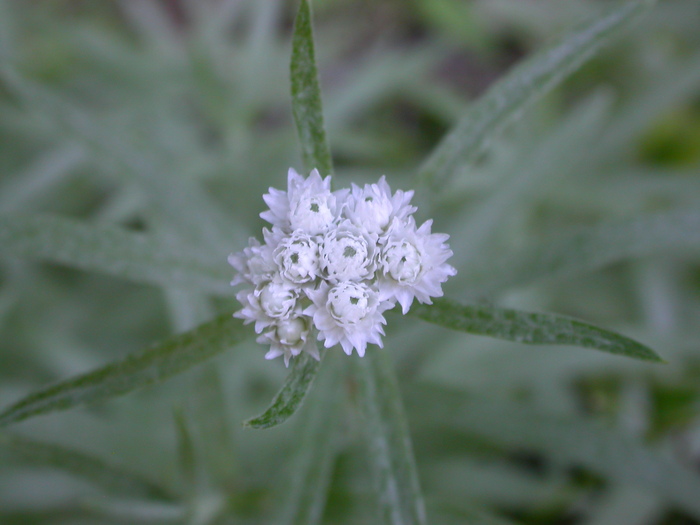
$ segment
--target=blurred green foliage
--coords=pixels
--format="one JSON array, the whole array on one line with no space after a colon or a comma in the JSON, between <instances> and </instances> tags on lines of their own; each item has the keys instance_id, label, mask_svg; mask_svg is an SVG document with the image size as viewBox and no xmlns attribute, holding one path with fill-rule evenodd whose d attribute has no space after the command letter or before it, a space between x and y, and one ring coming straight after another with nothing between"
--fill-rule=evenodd
<instances>
[{"instance_id":1,"label":"blurred green foliage","mask_svg":"<svg viewBox=\"0 0 700 525\"><path fill-rule=\"evenodd\" d=\"M527 346L457 333L391 314L385 344L397 367L430 523L641 525L700 523L700 258L700 4L694 0L666 0L490 141L480 154L437 187L416 183L420 166L443 136L489 87L516 64L612 2L541 0L336 0L313 5L326 126L339 187L373 181L385 173L393 188L416 189L419 219L435 218L436 230L448 232L459 274L444 288L452 300L568 314L633 337L658 351L668 364L654 365L576 348ZM261 230L262 195L269 186L283 187L288 166L302 167L289 98L289 61L295 2L186 0L48 1L1 0L0 11L0 218L39 214L74 219L112 235L115 229L151 236L150 259L133 263L156 269L155 285L103 275L69 249L60 265L0 247L0 407L52 382L85 372L238 308L229 295L217 292L216 278L228 279L227 256ZM293 523L301 486L324 488L308 506L318 512L305 523L379 523L355 382L345 377L340 397L314 395L339 385L323 375L301 412L283 426L264 431L244 429L240 422L264 409L287 374L281 364L264 362L262 349L250 339L203 365L163 383L101 404L33 419L0 434L0 524L165 523ZM184 268L213 268L208 285L164 276L157 262L172 254ZM325 402L334 404L333 433L314 436ZM317 452L331 463L327 479L303 468ZM109 245L120 254L118 232Z\"/></svg>"}]
</instances>

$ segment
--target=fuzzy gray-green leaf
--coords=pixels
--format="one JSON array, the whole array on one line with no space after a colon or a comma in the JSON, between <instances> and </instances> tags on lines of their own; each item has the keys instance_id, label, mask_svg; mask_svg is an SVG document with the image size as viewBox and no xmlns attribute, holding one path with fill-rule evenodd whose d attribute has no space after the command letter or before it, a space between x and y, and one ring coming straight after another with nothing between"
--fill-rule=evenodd
<instances>
[{"instance_id":1,"label":"fuzzy gray-green leaf","mask_svg":"<svg viewBox=\"0 0 700 525\"><path fill-rule=\"evenodd\" d=\"M436 300L433 305L414 305L409 313L427 321L454 330L527 344L558 345L569 345L595 349L615 354L653 362L663 361L653 350L633 340L621 335L569 317L546 313L533 313L512 309L478 305L465 306L444 298Z\"/></svg>"},{"instance_id":2,"label":"fuzzy gray-green leaf","mask_svg":"<svg viewBox=\"0 0 700 525\"><path fill-rule=\"evenodd\" d=\"M606 12L569 33L562 39L522 63L496 84L467 111L455 127L440 143L419 170L419 179L437 186L445 182L460 166L474 161L489 140L524 110L575 71L598 50L616 36L640 15L648 10L654 2L650 0L634 0L615 6Z\"/></svg>"},{"instance_id":3,"label":"fuzzy gray-green leaf","mask_svg":"<svg viewBox=\"0 0 700 525\"><path fill-rule=\"evenodd\" d=\"M224 295L232 293L228 282L230 277L224 260L219 266L203 258L194 258L180 251L176 251L151 237L115 227L84 224L76 220L57 216L39 215L0 215L0 244L3 254L58 263L84 270L100 272L138 282L198 289Z\"/></svg>"},{"instance_id":4,"label":"fuzzy gray-green leaf","mask_svg":"<svg viewBox=\"0 0 700 525\"><path fill-rule=\"evenodd\" d=\"M314 44L310 3L306 0L301 0L294 27L290 68L292 103L292 108L304 162L308 170L317 168L323 176L332 172L332 159L325 135L320 87L315 59ZM268 428L283 423L299 408L321 364L306 354L296 358L291 373L267 410L261 415L246 421L245 425L254 428Z\"/></svg>"},{"instance_id":5,"label":"fuzzy gray-green leaf","mask_svg":"<svg viewBox=\"0 0 700 525\"><path fill-rule=\"evenodd\" d=\"M250 331L242 326L242 322L232 318L229 314L225 314L192 330L172 337L140 353L130 355L123 359L92 371L58 383L33 393L0 412L0 427L21 421L37 415L62 410L106 400L161 381L178 374L240 343L250 335Z\"/></svg>"},{"instance_id":6,"label":"fuzzy gray-green leaf","mask_svg":"<svg viewBox=\"0 0 700 525\"><path fill-rule=\"evenodd\" d=\"M365 428L371 462L373 466L383 525L418 525L426 523L425 507L421 493L411 441L400 392L393 364L384 350L371 348L362 359L356 360L359 384L359 404L365 420Z\"/></svg>"},{"instance_id":7,"label":"fuzzy gray-green leaf","mask_svg":"<svg viewBox=\"0 0 700 525\"><path fill-rule=\"evenodd\" d=\"M318 169L323 176L332 173L332 160L325 133L322 108L321 93L316 65L310 4L308 0L301 0L295 23L292 44L292 52L290 68L291 78L292 109L301 147L302 155L307 170Z\"/></svg>"},{"instance_id":8,"label":"fuzzy gray-green leaf","mask_svg":"<svg viewBox=\"0 0 700 525\"><path fill-rule=\"evenodd\" d=\"M305 353L294 359L294 364L283 385L273 399L269 407L261 414L244 422L245 426L257 429L269 428L283 423L297 411L301 404L318 372L321 363L308 354Z\"/></svg>"}]
</instances>

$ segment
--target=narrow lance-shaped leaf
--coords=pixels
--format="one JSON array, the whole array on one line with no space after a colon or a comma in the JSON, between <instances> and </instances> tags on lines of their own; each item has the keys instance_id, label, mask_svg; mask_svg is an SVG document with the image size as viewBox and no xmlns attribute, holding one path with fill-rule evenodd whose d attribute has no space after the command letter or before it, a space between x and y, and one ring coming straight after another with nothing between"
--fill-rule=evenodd
<instances>
[{"instance_id":1,"label":"narrow lance-shaped leaf","mask_svg":"<svg viewBox=\"0 0 700 525\"><path fill-rule=\"evenodd\" d=\"M603 224L584 229L515 251L491 261L488 265L465 269L460 273L470 283L469 290L478 293L492 293L511 286L527 284L542 278L564 278L595 270L605 265L626 258L665 253L700 252L700 211L685 209L646 215L627 220Z\"/></svg>"},{"instance_id":2,"label":"narrow lance-shaped leaf","mask_svg":"<svg viewBox=\"0 0 700 525\"><path fill-rule=\"evenodd\" d=\"M245 426L257 429L269 428L284 423L300 407L303 400L319 370L321 363L306 353L294 358L294 364L283 385L272 401L270 406L260 415L244 422ZM324 352L320 353L323 359Z\"/></svg>"},{"instance_id":3,"label":"narrow lance-shaped leaf","mask_svg":"<svg viewBox=\"0 0 700 525\"><path fill-rule=\"evenodd\" d=\"M416 525L426 523L425 507L420 489L414 455L397 380L392 363L386 351L373 349L360 359L356 359L359 384L358 401L365 420L365 431L381 509L382 521L385 525Z\"/></svg>"},{"instance_id":4,"label":"narrow lance-shaped leaf","mask_svg":"<svg viewBox=\"0 0 700 525\"><path fill-rule=\"evenodd\" d=\"M511 309L488 306L464 306L446 299L438 299L431 305L414 305L409 313L427 321L454 330L528 344L544 344L569 345L595 349L611 353L653 362L662 362L661 358L649 348L633 340L621 335L569 317L546 313L532 313Z\"/></svg>"},{"instance_id":5,"label":"narrow lance-shaped leaf","mask_svg":"<svg viewBox=\"0 0 700 525\"><path fill-rule=\"evenodd\" d=\"M166 491L151 481L144 478L140 475L126 471L119 467L109 464L101 459L54 444L37 441L18 435L0 434L0 459L3 451L9 453L11 461L36 466L53 468L83 479L88 481L104 490L111 495L126 497L144 497L162 499L170 499Z\"/></svg>"},{"instance_id":6,"label":"narrow lance-shaped leaf","mask_svg":"<svg viewBox=\"0 0 700 525\"><path fill-rule=\"evenodd\" d=\"M301 0L295 23L292 44L292 52L290 68L291 78L292 109L301 147L303 160L307 169L317 168L323 176L332 173L332 160L325 133L321 97L321 93L316 65L310 4L308 0Z\"/></svg>"},{"instance_id":7,"label":"narrow lance-shaped leaf","mask_svg":"<svg viewBox=\"0 0 700 525\"><path fill-rule=\"evenodd\" d=\"M523 62L496 84L469 109L456 126L440 143L420 168L418 175L420 181L438 186L454 175L459 166L473 162L490 139L525 109L575 71L599 49L617 35L634 20L653 5L653 0L634 0L614 7L598 17L567 34L559 41Z\"/></svg>"},{"instance_id":8,"label":"narrow lance-shaped leaf","mask_svg":"<svg viewBox=\"0 0 700 525\"><path fill-rule=\"evenodd\" d=\"M305 166L310 170L316 167L324 177L332 171L332 160L323 125L323 115L320 88L316 66L310 5L308 0L301 0L294 27L290 68L291 84L292 108ZM306 354L296 358L292 369L281 389L273 400L271 406L261 415L243 423L253 428L268 428L283 423L299 408L321 364Z\"/></svg>"},{"instance_id":9,"label":"narrow lance-shaped leaf","mask_svg":"<svg viewBox=\"0 0 700 525\"><path fill-rule=\"evenodd\" d=\"M284 489L286 495L282 513L275 521L278 525L318 525L322 520L337 451L337 441L344 389L342 385L342 369L344 355L330 354L324 359L326 364L316 384L316 393L309 400L301 427L302 433L298 444L289 483Z\"/></svg>"},{"instance_id":10,"label":"narrow lance-shaped leaf","mask_svg":"<svg viewBox=\"0 0 700 525\"><path fill-rule=\"evenodd\" d=\"M178 374L240 343L250 335L250 331L242 325L241 321L232 318L228 313L192 330L172 337L140 353L130 355L121 360L68 380L63 381L33 393L0 412L0 427L8 425L38 415L101 401L124 394L139 388L159 382Z\"/></svg>"},{"instance_id":11,"label":"narrow lance-shaped leaf","mask_svg":"<svg viewBox=\"0 0 700 525\"><path fill-rule=\"evenodd\" d=\"M99 272L135 281L167 286L190 287L220 294L232 294L228 283L230 276L226 270L226 264L217 265L206 260L195 259L182 252L177 252L153 238L114 227L90 225L71 219L56 216L36 215L2 215L0 219L0 245L4 254L59 263L80 269Z\"/></svg>"},{"instance_id":12,"label":"narrow lance-shaped leaf","mask_svg":"<svg viewBox=\"0 0 700 525\"><path fill-rule=\"evenodd\" d=\"M370 435L374 440L372 449L377 453L375 460L389 459L388 469L378 468L377 479L381 487L385 513L392 524L425 523L425 513L417 481L415 465L396 383L391 365L385 362L383 366L370 362L373 358L367 358L366 365L370 367L367 372L365 384L372 385L365 388L366 395L364 405L372 421L379 424L383 416L390 417L389 428L371 428ZM324 175L332 170L332 160L325 138L319 86L314 56L310 6L308 0L301 0L295 26L291 69L292 79L293 111L300 138L304 160L308 168L316 166ZM308 385L302 390L297 388L288 395L292 399L303 395L318 369L317 364L310 372L310 379L296 380L296 365L287 383L297 382ZM378 388L387 389L376 396ZM387 384L381 384L384 379L390 380ZM300 367L301 372L305 372L307 367ZM386 451L387 446L397 448ZM386 453L392 454L391 458L387 458ZM311 359L305 355L307 363Z\"/></svg>"}]
</instances>

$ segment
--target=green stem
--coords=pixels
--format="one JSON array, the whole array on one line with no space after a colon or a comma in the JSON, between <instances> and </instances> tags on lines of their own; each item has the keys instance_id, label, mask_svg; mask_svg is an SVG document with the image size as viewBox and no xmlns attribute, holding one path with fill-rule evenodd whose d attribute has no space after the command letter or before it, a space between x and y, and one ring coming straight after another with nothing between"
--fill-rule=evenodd
<instances>
[{"instance_id":1,"label":"green stem","mask_svg":"<svg viewBox=\"0 0 700 525\"><path fill-rule=\"evenodd\" d=\"M370 456L379 497L383 523L387 525L420 525L426 523L425 507L420 489L413 450L397 379L393 365L386 351L371 348L364 357L356 360L356 370L359 383L359 405L364 417Z\"/></svg>"}]
</instances>

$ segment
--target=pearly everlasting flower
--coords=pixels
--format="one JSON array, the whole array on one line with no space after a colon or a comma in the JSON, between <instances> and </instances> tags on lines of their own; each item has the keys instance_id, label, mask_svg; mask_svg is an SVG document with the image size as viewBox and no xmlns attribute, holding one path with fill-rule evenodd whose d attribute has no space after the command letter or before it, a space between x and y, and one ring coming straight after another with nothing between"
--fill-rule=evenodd
<instances>
[{"instance_id":1,"label":"pearly everlasting flower","mask_svg":"<svg viewBox=\"0 0 700 525\"><path fill-rule=\"evenodd\" d=\"M258 342L270 346L265 359L283 358L285 363L304 352L319 360L316 340L323 342L326 349L339 344L349 356L354 350L363 357L369 343L381 346L386 322L383 313L398 302L405 314L414 300L425 303L442 294L441 284L457 272L446 261L452 254L447 245L448 235L431 233L432 220L417 227L412 215L417 209L410 204L413 191L392 193L384 176L375 184L332 192L330 186L330 176L322 178L316 169L306 179L290 168L286 192L272 188L262 197L270 209L260 214L273 228L263 230L264 244L252 238L244 251L229 256L229 262L238 272L231 284L248 284L236 296L243 307L233 315L254 324Z\"/></svg>"},{"instance_id":2,"label":"pearly everlasting flower","mask_svg":"<svg viewBox=\"0 0 700 525\"><path fill-rule=\"evenodd\" d=\"M251 237L249 240L249 246L239 253L229 255L228 260L229 264L238 272L230 284L234 286L243 283L258 285L267 280L270 280L276 269L272 260L272 251L267 244L262 246L257 239Z\"/></svg>"},{"instance_id":3,"label":"pearly everlasting flower","mask_svg":"<svg viewBox=\"0 0 700 525\"><path fill-rule=\"evenodd\" d=\"M320 249L320 265L327 280L332 283L336 283L344 281L359 281L371 279L374 275L375 265L374 255L378 237L354 225L349 221L345 221L329 232L324 236Z\"/></svg>"},{"instance_id":4,"label":"pearly everlasting flower","mask_svg":"<svg viewBox=\"0 0 700 525\"><path fill-rule=\"evenodd\" d=\"M309 234L317 234L329 229L338 216L340 206L348 191L330 192L330 175L323 180L317 170L313 170L307 180L300 176L294 169L290 168L288 175L288 191L286 192L272 188L262 197L269 206L269 210L260 214L263 219L287 232L301 230Z\"/></svg>"},{"instance_id":5,"label":"pearly everlasting flower","mask_svg":"<svg viewBox=\"0 0 700 525\"><path fill-rule=\"evenodd\" d=\"M372 343L382 347L381 335L384 335L383 325L387 323L382 313L393 305L389 302L381 302L377 292L363 283L349 282L342 282L332 287L324 283L310 294L313 304L306 309L304 313L313 317L314 323L319 331L319 337L327 349L339 343L346 354L350 355L354 347L360 356L364 355L367 343Z\"/></svg>"},{"instance_id":6,"label":"pearly everlasting flower","mask_svg":"<svg viewBox=\"0 0 700 525\"><path fill-rule=\"evenodd\" d=\"M392 222L385 240L379 262L381 274L379 286L381 300L394 300L398 301L404 314L409 310L414 297L421 303L432 304L431 297L442 297L442 284L450 277L456 274L457 270L445 262L453 255L446 243L449 236L443 233L429 233L433 220L427 221L418 229L412 216L405 221L396 219Z\"/></svg>"},{"instance_id":7,"label":"pearly everlasting flower","mask_svg":"<svg viewBox=\"0 0 700 525\"><path fill-rule=\"evenodd\" d=\"M258 334L264 329L274 323L289 318L295 309L300 292L293 286L280 281L272 281L261 285L252 290L244 290L238 293L236 297L243 304L243 308L234 314L234 316L243 319L245 324L255 322L255 330Z\"/></svg>"},{"instance_id":8,"label":"pearly everlasting flower","mask_svg":"<svg viewBox=\"0 0 700 525\"><path fill-rule=\"evenodd\" d=\"M287 367L292 356L295 357L305 351L318 360L320 359L316 345L311 332L312 325L311 318L304 316L295 316L287 319L284 319L271 325L270 330L264 333L255 340L259 343L270 345L270 349L264 357L269 360L282 356Z\"/></svg>"},{"instance_id":9,"label":"pearly everlasting flower","mask_svg":"<svg viewBox=\"0 0 700 525\"><path fill-rule=\"evenodd\" d=\"M409 204L414 192L410 191L406 192L399 190L392 196L390 188L383 175L376 184L366 184L363 189L353 183L350 196L348 198L345 211L349 219L355 224L362 227L367 231L373 233L379 233L384 231L394 217L403 220L417 210Z\"/></svg>"},{"instance_id":10,"label":"pearly everlasting flower","mask_svg":"<svg viewBox=\"0 0 700 525\"><path fill-rule=\"evenodd\" d=\"M314 281L320 273L319 262L319 247L315 239L308 234L298 230L281 241L273 253L273 257L279 271L280 276L285 280L291 283L300 285Z\"/></svg>"},{"instance_id":11,"label":"pearly everlasting flower","mask_svg":"<svg viewBox=\"0 0 700 525\"><path fill-rule=\"evenodd\" d=\"M443 295L441 284L456 273L455 269L445 262L453 254L446 243L449 236L445 234L431 234L432 220L427 221L417 230L413 216L404 221L394 219L385 238L379 261L381 276L379 280L380 299L385 300L397 300L402 308L402 313L407 313L415 297L421 303L432 304L430 297L439 297Z\"/></svg>"}]
</instances>

